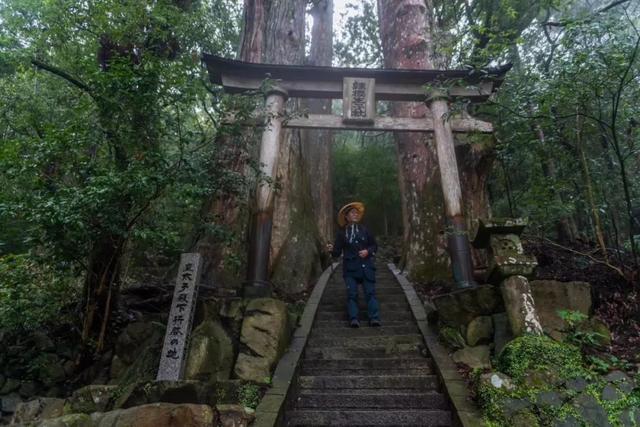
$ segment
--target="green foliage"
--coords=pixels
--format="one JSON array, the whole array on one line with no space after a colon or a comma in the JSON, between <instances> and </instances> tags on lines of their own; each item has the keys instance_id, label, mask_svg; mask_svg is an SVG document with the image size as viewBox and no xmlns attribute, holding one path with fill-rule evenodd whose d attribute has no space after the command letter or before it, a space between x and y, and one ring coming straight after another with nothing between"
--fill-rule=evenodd
<instances>
[{"instance_id":1,"label":"green foliage","mask_svg":"<svg viewBox=\"0 0 640 427\"><path fill-rule=\"evenodd\" d=\"M334 160L333 178L334 204L337 209L350 201L359 200L366 204L366 212L364 222L378 235L398 235L401 225L400 196L398 188L397 165L394 144L389 134L381 134L373 136L363 133L359 135L352 132L345 132L336 135L336 141L333 152Z\"/></svg>"},{"instance_id":2,"label":"green foliage","mask_svg":"<svg viewBox=\"0 0 640 427\"><path fill-rule=\"evenodd\" d=\"M552 370L562 378L569 378L581 375L585 372L582 366L582 357L578 348L572 345L559 343L548 337L531 335L517 338L509 343L502 351L497 362L497 368L511 377L517 382L522 381L528 371L535 369L540 370Z\"/></svg>"},{"instance_id":3,"label":"green foliage","mask_svg":"<svg viewBox=\"0 0 640 427\"><path fill-rule=\"evenodd\" d=\"M34 330L54 325L60 325L66 322L72 323L70 306L72 307L78 296L78 287L73 277L62 271L56 271L40 259L29 255L7 255L0 257L0 324L6 331L17 332Z\"/></svg>"},{"instance_id":4,"label":"green foliage","mask_svg":"<svg viewBox=\"0 0 640 427\"><path fill-rule=\"evenodd\" d=\"M238 395L239 403L244 406L250 408L255 409L258 405L262 396L262 392L261 387L257 385L252 383L244 383L238 390Z\"/></svg>"},{"instance_id":5,"label":"green foliage","mask_svg":"<svg viewBox=\"0 0 640 427\"><path fill-rule=\"evenodd\" d=\"M200 59L200 51L222 54L233 52L238 39L239 4L231 1L191 2L105 2L94 4L63 1L43 3L13 0L0 6L0 52L13 71L0 76L0 185L0 225L5 231L0 236L0 253L14 253L37 247L51 257L81 269L87 267L87 256L100 241L117 238L128 242L128 248L173 257L184 248L184 240L198 220L203 199L216 192L244 185L240 177L227 175L228 166L221 164L220 152L212 140L226 131L219 128L219 118L232 104L218 93L212 105Z\"/></svg>"},{"instance_id":6,"label":"green foliage","mask_svg":"<svg viewBox=\"0 0 640 427\"><path fill-rule=\"evenodd\" d=\"M615 426L620 425L620 417L622 413L639 407L640 397L640 388L636 387L631 393L620 392L618 400L604 400L602 394L605 387L613 385L583 364L579 350L573 345L556 342L547 337L525 336L516 339L507 345L501 354L496 365L499 370L511 376L513 384L498 388L480 379L480 372L476 373L475 381L478 398L489 426L504 427L514 425L514 403L526 403L527 409L519 409L540 425L551 425L558 420L563 420L570 416L582 423L587 422L578 410L574 399L584 394L591 396L604 408L611 423ZM580 378L586 381L587 386L585 390L580 392L567 386L567 379ZM541 397L544 392L556 393L560 404L550 405L543 403ZM534 376L542 374L546 381L535 381Z\"/></svg>"},{"instance_id":7,"label":"green foliage","mask_svg":"<svg viewBox=\"0 0 640 427\"><path fill-rule=\"evenodd\" d=\"M557 311L561 319L563 319L566 325L564 332L567 333L565 340L569 343L583 350L600 347L600 340L605 337L597 332L582 327L588 320L588 316L580 312L565 310Z\"/></svg>"}]
</instances>

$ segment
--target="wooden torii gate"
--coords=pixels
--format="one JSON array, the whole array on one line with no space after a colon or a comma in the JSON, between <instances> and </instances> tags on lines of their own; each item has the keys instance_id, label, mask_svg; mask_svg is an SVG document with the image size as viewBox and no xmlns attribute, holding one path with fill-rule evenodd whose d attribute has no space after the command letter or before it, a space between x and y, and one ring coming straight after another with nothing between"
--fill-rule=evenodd
<instances>
[{"instance_id":1,"label":"wooden torii gate","mask_svg":"<svg viewBox=\"0 0 640 427\"><path fill-rule=\"evenodd\" d=\"M225 92L235 94L254 93L262 88L266 78L274 83L265 92L265 117L260 149L261 172L268 178L275 178L282 127L289 128L434 132L443 192L448 233L448 247L457 289L475 286L471 257L462 206L462 197L454 146L453 132L493 133L493 124L469 117L450 117L449 102L460 98L477 103L485 101L500 85L508 68L479 71L455 70L418 70L346 68L248 63L205 54L202 58L209 72L210 82L224 86ZM256 190L256 209L249 256L249 270L245 296L270 295L271 289L268 279L268 269L275 191L269 183L261 182ZM303 117L286 118L284 109L287 97L343 99L343 115L313 114ZM430 118L376 117L376 101L403 101L426 102L432 113Z\"/></svg>"}]
</instances>

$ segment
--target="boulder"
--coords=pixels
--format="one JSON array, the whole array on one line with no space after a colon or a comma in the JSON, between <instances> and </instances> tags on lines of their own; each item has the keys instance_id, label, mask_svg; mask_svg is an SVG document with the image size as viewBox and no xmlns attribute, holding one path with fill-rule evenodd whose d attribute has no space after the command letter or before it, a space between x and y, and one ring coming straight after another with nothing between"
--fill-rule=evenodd
<instances>
[{"instance_id":1,"label":"boulder","mask_svg":"<svg viewBox=\"0 0 640 427\"><path fill-rule=\"evenodd\" d=\"M237 377L243 379L263 384L269 384L271 377L271 369L273 365L268 359L258 356L254 356L244 353L240 353L236 361L234 372Z\"/></svg>"},{"instance_id":2,"label":"boulder","mask_svg":"<svg viewBox=\"0 0 640 427\"><path fill-rule=\"evenodd\" d=\"M453 353L452 356L453 361L457 363L462 363L474 369L478 368L482 369L487 368L491 368L490 357L490 350L488 345L481 345L480 346L470 347L466 347Z\"/></svg>"},{"instance_id":3,"label":"boulder","mask_svg":"<svg viewBox=\"0 0 640 427\"><path fill-rule=\"evenodd\" d=\"M212 320L206 320L193 331L189 346L189 351L186 362L184 378L187 380L222 380L229 379L233 367L234 359L234 348L232 340L220 323Z\"/></svg>"},{"instance_id":4,"label":"boulder","mask_svg":"<svg viewBox=\"0 0 640 427\"><path fill-rule=\"evenodd\" d=\"M102 412L109 409L113 399L119 389L117 385L88 385L74 391L72 395L68 400L65 410L66 413L83 413Z\"/></svg>"},{"instance_id":5,"label":"boulder","mask_svg":"<svg viewBox=\"0 0 640 427\"><path fill-rule=\"evenodd\" d=\"M219 320L219 313L222 303L219 299L212 297L199 297L197 301L196 308L194 316L193 323L194 328L204 322L209 321L215 321Z\"/></svg>"},{"instance_id":6,"label":"boulder","mask_svg":"<svg viewBox=\"0 0 640 427\"><path fill-rule=\"evenodd\" d=\"M205 405L158 403L151 404L116 410L104 413L96 413L91 416L94 427L181 427L185 426L194 427L209 427L217 425L216 413L210 406Z\"/></svg>"},{"instance_id":7,"label":"boulder","mask_svg":"<svg viewBox=\"0 0 640 427\"><path fill-rule=\"evenodd\" d=\"M281 301L270 298L258 298L250 301L246 307L244 320L242 324L240 341L248 350L239 354L234 368L234 372L238 378L263 383L270 378L272 368L276 363L286 347L289 337L288 322L287 318L288 314L286 304Z\"/></svg>"},{"instance_id":8,"label":"boulder","mask_svg":"<svg viewBox=\"0 0 640 427\"><path fill-rule=\"evenodd\" d=\"M55 354L47 353L38 358L39 364L38 373L38 377L46 387L50 387L57 383L64 381L66 376L62 360Z\"/></svg>"},{"instance_id":9,"label":"boulder","mask_svg":"<svg viewBox=\"0 0 640 427\"><path fill-rule=\"evenodd\" d=\"M41 331L34 331L31 335L30 339L33 343L34 347L40 352L54 351L56 347L54 343L49 336L45 333Z\"/></svg>"},{"instance_id":10,"label":"boulder","mask_svg":"<svg viewBox=\"0 0 640 427\"><path fill-rule=\"evenodd\" d=\"M49 398L38 398L36 399L18 404L12 422L17 424L34 422L41 420L59 417L63 415L64 411L65 399Z\"/></svg>"},{"instance_id":11,"label":"boulder","mask_svg":"<svg viewBox=\"0 0 640 427\"><path fill-rule=\"evenodd\" d=\"M12 378L7 378L4 383L2 387L1 389L0 387L0 395L2 395L10 393L16 391L20 388L21 384L19 380Z\"/></svg>"},{"instance_id":12,"label":"boulder","mask_svg":"<svg viewBox=\"0 0 640 427\"><path fill-rule=\"evenodd\" d=\"M507 343L514 339L508 319L506 312L505 312L492 315L493 327L494 334L493 338L495 355L500 355L500 354Z\"/></svg>"},{"instance_id":13,"label":"boulder","mask_svg":"<svg viewBox=\"0 0 640 427\"><path fill-rule=\"evenodd\" d=\"M500 288L504 302L507 315L512 332L516 336L522 336L526 334L542 335L542 328L537 313L537 305L534 301L528 280L523 276L512 276L505 280L500 284Z\"/></svg>"},{"instance_id":14,"label":"boulder","mask_svg":"<svg viewBox=\"0 0 640 427\"><path fill-rule=\"evenodd\" d=\"M607 325L604 322L594 317L584 321L577 325L577 329L579 332L588 333L594 334L595 344L601 347L607 347L611 345L611 333Z\"/></svg>"},{"instance_id":15,"label":"boulder","mask_svg":"<svg viewBox=\"0 0 640 427\"><path fill-rule=\"evenodd\" d=\"M437 309L438 313L438 319L444 324L454 327L466 326L475 318L479 316L490 315L497 312L504 311L502 300L499 291L495 286L489 285L481 286L459 290L433 298L433 302Z\"/></svg>"},{"instance_id":16,"label":"boulder","mask_svg":"<svg viewBox=\"0 0 640 427\"><path fill-rule=\"evenodd\" d=\"M611 425L608 419L607 412L603 407L593 396L586 394L581 394L572 401L572 405L584 420L587 425L607 427Z\"/></svg>"},{"instance_id":17,"label":"boulder","mask_svg":"<svg viewBox=\"0 0 640 427\"><path fill-rule=\"evenodd\" d=\"M531 291L536 305L541 324L545 332L555 339L562 339L562 331L566 329L566 325L557 312L560 310L577 311L588 316L590 312L592 304L591 293L591 287L589 283L576 281L570 282L563 282L552 280L535 280L530 282Z\"/></svg>"},{"instance_id":18,"label":"boulder","mask_svg":"<svg viewBox=\"0 0 640 427\"><path fill-rule=\"evenodd\" d=\"M114 403L113 407L119 409L160 402L178 404L187 403L211 405L215 403L214 388L211 384L199 381L142 381L130 385L120 392L120 396Z\"/></svg>"},{"instance_id":19,"label":"boulder","mask_svg":"<svg viewBox=\"0 0 640 427\"><path fill-rule=\"evenodd\" d=\"M11 393L11 394L0 397L0 411L7 413L14 413L17 409L18 405L22 402L21 396L16 393Z\"/></svg>"},{"instance_id":20,"label":"boulder","mask_svg":"<svg viewBox=\"0 0 640 427\"><path fill-rule=\"evenodd\" d=\"M41 427L94 427L95 425L92 420L91 416L87 414L69 414L60 417L44 420L34 426Z\"/></svg>"},{"instance_id":21,"label":"boulder","mask_svg":"<svg viewBox=\"0 0 640 427\"><path fill-rule=\"evenodd\" d=\"M250 408L246 408L240 405L230 404L221 404L216 406L219 418L219 425L223 427L247 427L255 418L255 411Z\"/></svg>"},{"instance_id":22,"label":"boulder","mask_svg":"<svg viewBox=\"0 0 640 427\"><path fill-rule=\"evenodd\" d=\"M23 381L18 391L18 392L23 398L27 399L37 395L40 389L40 385L34 381Z\"/></svg>"},{"instance_id":23,"label":"boulder","mask_svg":"<svg viewBox=\"0 0 640 427\"><path fill-rule=\"evenodd\" d=\"M244 311L244 307L245 301L239 298L226 299L220 308L219 313L220 317L230 319L236 321L242 319Z\"/></svg>"},{"instance_id":24,"label":"boulder","mask_svg":"<svg viewBox=\"0 0 640 427\"><path fill-rule=\"evenodd\" d=\"M467 327L466 332L466 341L469 346L475 346L479 344L487 344L492 341L493 333L493 324L491 316L479 316L472 320Z\"/></svg>"},{"instance_id":25,"label":"boulder","mask_svg":"<svg viewBox=\"0 0 640 427\"><path fill-rule=\"evenodd\" d=\"M157 374L166 326L157 322L135 322L127 326L117 339L115 355L111 361L110 383L117 384L124 384L136 381L147 381L154 380Z\"/></svg>"}]
</instances>

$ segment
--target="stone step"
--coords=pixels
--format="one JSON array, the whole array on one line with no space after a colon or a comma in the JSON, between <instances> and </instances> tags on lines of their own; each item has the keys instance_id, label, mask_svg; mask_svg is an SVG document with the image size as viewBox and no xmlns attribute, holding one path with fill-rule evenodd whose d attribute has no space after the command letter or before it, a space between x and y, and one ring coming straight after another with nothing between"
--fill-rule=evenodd
<instances>
[{"instance_id":1,"label":"stone step","mask_svg":"<svg viewBox=\"0 0 640 427\"><path fill-rule=\"evenodd\" d=\"M448 409L447 400L443 394L435 392L423 392L419 393L413 392L396 393L393 389L388 389L386 394L376 393L368 393L368 390L350 389L348 393L341 392L328 394L325 390L308 389L302 391L294 403L296 409L306 408L317 408L326 410L330 408L351 409L422 409Z\"/></svg>"},{"instance_id":2,"label":"stone step","mask_svg":"<svg viewBox=\"0 0 640 427\"><path fill-rule=\"evenodd\" d=\"M423 357L416 357L412 358L362 358L325 360L321 359L308 359L303 362L302 369L340 369L351 370L362 369L383 370L406 369L414 369L431 366L431 359Z\"/></svg>"},{"instance_id":3,"label":"stone step","mask_svg":"<svg viewBox=\"0 0 640 427\"><path fill-rule=\"evenodd\" d=\"M400 303L395 302L387 303L380 302L379 304L380 310L392 311L399 312L405 311L411 313L409 304L405 301ZM321 305L317 308L319 312L337 312L346 309L346 298L343 302L330 305ZM359 304L359 308L362 310L366 310L366 302L360 297Z\"/></svg>"},{"instance_id":4,"label":"stone step","mask_svg":"<svg viewBox=\"0 0 640 427\"><path fill-rule=\"evenodd\" d=\"M345 320L339 320L317 320L314 322L314 326L312 330L318 329L331 328L349 328L349 322ZM393 327L412 326L416 324L412 320L385 320L383 323L383 327ZM371 328L366 321L361 321L360 330Z\"/></svg>"},{"instance_id":5,"label":"stone step","mask_svg":"<svg viewBox=\"0 0 640 427\"><path fill-rule=\"evenodd\" d=\"M376 289L376 295L378 299L382 299L387 297L396 298L406 298L404 292L400 289ZM340 300L347 300L347 293L346 289L340 289L330 293L326 293L322 298L321 302L328 302ZM360 289L359 292L359 296L362 297L364 296L364 292Z\"/></svg>"},{"instance_id":6,"label":"stone step","mask_svg":"<svg viewBox=\"0 0 640 427\"><path fill-rule=\"evenodd\" d=\"M329 298L323 298L320 303L320 307L339 304L342 305L346 304L347 300L347 294L345 291L342 295L333 295ZM385 295L377 294L376 297L379 302L389 304L393 303L398 304L407 302L406 298L404 294L394 295ZM361 302L366 300L364 293L360 292L358 298Z\"/></svg>"},{"instance_id":7,"label":"stone step","mask_svg":"<svg viewBox=\"0 0 640 427\"><path fill-rule=\"evenodd\" d=\"M379 337L399 335L419 334L418 328L414 325L391 326L385 325L378 327L371 327L365 322L363 322L363 327L357 328L350 328L345 321L340 327L316 327L312 329L310 337L358 337L375 336Z\"/></svg>"},{"instance_id":8,"label":"stone step","mask_svg":"<svg viewBox=\"0 0 640 427\"><path fill-rule=\"evenodd\" d=\"M404 292L400 286L396 284L382 284L376 283L376 292L381 291L392 293L400 292ZM325 290L324 295L330 295L337 292L346 292L346 286L344 282L333 284L328 284ZM363 287L359 285L359 290L363 290Z\"/></svg>"},{"instance_id":9,"label":"stone step","mask_svg":"<svg viewBox=\"0 0 640 427\"><path fill-rule=\"evenodd\" d=\"M365 356L371 359L384 359L403 358L410 359L422 356L423 352L426 351L423 346L418 346L411 344L401 344L403 345L390 346L386 347L384 346L372 347L364 351L360 348L329 347L321 348L308 348L305 352L305 359L322 359L326 360L347 359L359 359Z\"/></svg>"},{"instance_id":10,"label":"stone step","mask_svg":"<svg viewBox=\"0 0 640 427\"><path fill-rule=\"evenodd\" d=\"M451 426L451 412L442 410L341 410L337 411L327 410L298 410L288 413L286 426L348 426L352 427L369 426L382 426L391 427L400 426L404 427L413 426L431 426L438 427Z\"/></svg>"},{"instance_id":11,"label":"stone step","mask_svg":"<svg viewBox=\"0 0 640 427\"><path fill-rule=\"evenodd\" d=\"M314 368L302 367L301 375L309 376L338 376L342 375L355 376L399 376L420 375L418 376L430 375L434 373L432 369L427 364L420 367L408 369L409 368L385 369L357 368L344 367L334 368Z\"/></svg>"},{"instance_id":12,"label":"stone step","mask_svg":"<svg viewBox=\"0 0 640 427\"><path fill-rule=\"evenodd\" d=\"M406 344L419 345L423 343L423 336L415 332L415 334L397 335L373 336L359 336L349 337L345 336L339 337L313 336L309 338L307 345L313 348L335 347L352 348L360 348L365 350L371 347L384 346L392 346Z\"/></svg>"},{"instance_id":13,"label":"stone step","mask_svg":"<svg viewBox=\"0 0 640 427\"><path fill-rule=\"evenodd\" d=\"M382 376L343 375L339 376L304 376L300 375L298 381L298 383L301 389L310 388L337 389L350 388L364 389L393 388L425 390L437 390L439 387L437 376L433 375L410 375L402 376L398 375Z\"/></svg>"},{"instance_id":14,"label":"stone step","mask_svg":"<svg viewBox=\"0 0 640 427\"><path fill-rule=\"evenodd\" d=\"M326 360L347 359L356 359L365 356L368 358L384 358L388 359L397 358L414 358L419 357L426 352L424 345L406 344L391 346L379 346L367 348L365 352L360 348L329 347L321 348L307 348L305 351L305 359L322 359Z\"/></svg>"},{"instance_id":15,"label":"stone step","mask_svg":"<svg viewBox=\"0 0 640 427\"><path fill-rule=\"evenodd\" d=\"M412 312L407 310L399 311L391 311L393 310L386 311L386 307L381 307L381 315L380 315L382 322L391 321L398 321L400 320L413 322L414 318ZM346 321L348 318L345 307L341 310L330 311L324 310L319 310L316 315L316 321L331 320L331 321L338 320L342 320ZM361 310L358 318L362 321L368 319L366 310Z\"/></svg>"}]
</instances>

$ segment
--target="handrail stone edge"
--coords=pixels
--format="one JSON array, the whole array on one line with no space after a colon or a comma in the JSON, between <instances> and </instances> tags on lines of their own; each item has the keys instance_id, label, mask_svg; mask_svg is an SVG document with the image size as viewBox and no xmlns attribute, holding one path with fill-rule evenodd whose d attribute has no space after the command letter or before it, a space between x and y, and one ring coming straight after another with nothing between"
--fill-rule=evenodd
<instances>
[{"instance_id":1,"label":"handrail stone edge","mask_svg":"<svg viewBox=\"0 0 640 427\"><path fill-rule=\"evenodd\" d=\"M409 281L393 263L388 263L387 266L401 286L404 292L433 361L438 376L444 385L445 391L453 407L453 425L459 427L481 427L485 425L482 419L482 415L478 407L472 403L470 394L466 383L457 370L447 351L438 340L437 330L429 324L424 307L413 286Z\"/></svg>"},{"instance_id":2,"label":"handrail stone edge","mask_svg":"<svg viewBox=\"0 0 640 427\"><path fill-rule=\"evenodd\" d=\"M256 409L256 418L251 427L273 427L278 425L282 420L284 405L290 391L292 382L295 376L300 358L305 347L314 321L319 303L328 282L338 263L332 263L319 277L307 302L300 321L300 325L295 331L288 348L279 361L272 377L271 387L265 394Z\"/></svg>"}]
</instances>

